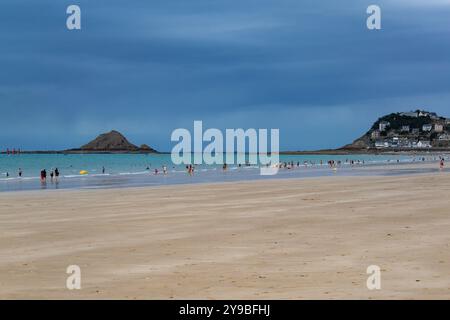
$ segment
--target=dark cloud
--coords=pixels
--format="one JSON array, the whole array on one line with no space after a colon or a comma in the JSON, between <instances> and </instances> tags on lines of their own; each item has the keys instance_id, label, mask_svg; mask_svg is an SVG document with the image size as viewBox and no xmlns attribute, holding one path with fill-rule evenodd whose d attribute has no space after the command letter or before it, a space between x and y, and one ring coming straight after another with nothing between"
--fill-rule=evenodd
<instances>
[{"instance_id":1,"label":"dark cloud","mask_svg":"<svg viewBox=\"0 0 450 320\"><path fill-rule=\"evenodd\" d=\"M248 127L280 128L282 148L289 149L337 147L350 141L365 131L376 117L389 112L424 107L449 116L448 107L450 100L450 38L448 1L378 1L382 9L382 30L371 32L365 28L366 7L374 1L339 1L245 0L234 2L222 0L160 1L59 1L41 0L37 2L4 0L0 12L0 103L2 122L0 148L16 146L45 149L75 147L98 133L112 128L121 130L137 143L149 143L162 150L170 150L170 131L180 126L191 127L194 120L204 120L206 126L223 128ZM69 4L79 4L82 10L82 31L69 31L65 29L66 9Z\"/></svg>"}]
</instances>

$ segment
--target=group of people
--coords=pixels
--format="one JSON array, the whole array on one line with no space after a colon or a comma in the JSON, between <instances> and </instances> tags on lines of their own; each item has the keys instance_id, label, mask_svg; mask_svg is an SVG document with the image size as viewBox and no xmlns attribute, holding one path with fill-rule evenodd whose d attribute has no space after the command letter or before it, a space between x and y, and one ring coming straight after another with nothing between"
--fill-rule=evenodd
<instances>
[{"instance_id":1,"label":"group of people","mask_svg":"<svg viewBox=\"0 0 450 320\"><path fill-rule=\"evenodd\" d=\"M279 168L290 169L301 166L300 162L289 161L275 164L275 167ZM342 165L344 161L338 160L329 160L327 163L328 167L332 168L334 170ZM57 167L49 172L50 178L53 183L54 179L58 180L60 173ZM366 161L362 160L352 160L346 159L345 163L352 166L357 165L364 165ZM40 173L40 178L41 182L45 183L47 179L47 173L46 169L42 169ZM193 175L195 170L195 165L190 164L186 165L186 170L189 175ZM445 166L445 158L441 155L439 158L439 166L440 170L443 170ZM318 163L311 161L304 161L303 165L306 167L311 166L316 166ZM166 165L162 165L162 172L165 176L169 173ZM23 172L22 168L18 168L18 177L23 177ZM228 170L228 166L225 162L222 167L224 172ZM156 176L159 174L159 170L156 167L153 171ZM106 170L105 167L102 167L102 174L105 174ZM10 176L9 172L4 173L8 179ZM320 159L320 166L323 166L325 164ZM240 168L244 165L240 164L239 163L238 167ZM421 158L420 161L425 161L425 158ZM249 166L249 163L245 163L245 166ZM149 166L145 169L150 170ZM438 160L436 156L434 160Z\"/></svg>"},{"instance_id":2,"label":"group of people","mask_svg":"<svg viewBox=\"0 0 450 320\"><path fill-rule=\"evenodd\" d=\"M51 181L55 180L54 179L58 180L60 173L58 169L58 168L53 169L55 170L51 170L50 175ZM40 173L40 176L41 182L45 183L47 178L47 173L46 169L42 169Z\"/></svg>"},{"instance_id":3,"label":"group of people","mask_svg":"<svg viewBox=\"0 0 450 320\"><path fill-rule=\"evenodd\" d=\"M164 164L162 167L162 171L164 175L167 175L168 171L166 166ZM157 175L158 175L159 171L156 167L154 170L154 174ZM147 167L147 171L149 168L150 167Z\"/></svg>"}]
</instances>

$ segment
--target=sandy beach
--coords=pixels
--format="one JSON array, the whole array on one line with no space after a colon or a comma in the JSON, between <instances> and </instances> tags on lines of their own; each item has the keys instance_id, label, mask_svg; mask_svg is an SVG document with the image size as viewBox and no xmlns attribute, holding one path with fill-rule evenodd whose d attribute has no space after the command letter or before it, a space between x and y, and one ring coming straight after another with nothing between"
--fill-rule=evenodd
<instances>
[{"instance_id":1,"label":"sandy beach","mask_svg":"<svg viewBox=\"0 0 450 320\"><path fill-rule=\"evenodd\" d=\"M334 177L170 186L99 190L54 190L0 193L0 299L30 298L59 299L377 299L450 299L450 173L431 173L427 174L384 177ZM79 265L82 275L82 290L67 290L66 285L66 268L70 265ZM377 264L381 269L381 290L368 290L366 286L366 267Z\"/></svg>"}]
</instances>

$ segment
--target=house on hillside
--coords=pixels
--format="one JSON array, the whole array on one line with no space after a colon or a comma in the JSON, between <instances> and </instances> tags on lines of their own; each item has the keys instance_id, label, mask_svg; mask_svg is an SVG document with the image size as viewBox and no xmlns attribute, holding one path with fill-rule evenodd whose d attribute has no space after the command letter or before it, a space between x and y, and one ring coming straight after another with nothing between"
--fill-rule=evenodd
<instances>
[{"instance_id":1,"label":"house on hillside","mask_svg":"<svg viewBox=\"0 0 450 320\"><path fill-rule=\"evenodd\" d=\"M435 124L434 127L434 131L440 133L444 131L444 125L442 124Z\"/></svg>"},{"instance_id":2,"label":"house on hillside","mask_svg":"<svg viewBox=\"0 0 450 320\"><path fill-rule=\"evenodd\" d=\"M406 133L410 132L410 126L408 125L403 125L401 128L401 132L406 132Z\"/></svg>"},{"instance_id":3,"label":"house on hillside","mask_svg":"<svg viewBox=\"0 0 450 320\"><path fill-rule=\"evenodd\" d=\"M439 119L438 115L436 113L432 112L423 111L419 111L418 116L421 117L429 117L433 119Z\"/></svg>"},{"instance_id":4,"label":"house on hillside","mask_svg":"<svg viewBox=\"0 0 450 320\"><path fill-rule=\"evenodd\" d=\"M390 126L390 122L386 121L381 121L379 125L379 131L382 132L386 131L386 129Z\"/></svg>"},{"instance_id":5,"label":"house on hillside","mask_svg":"<svg viewBox=\"0 0 450 320\"><path fill-rule=\"evenodd\" d=\"M380 131L378 130L374 130L371 134L371 138L374 140L379 139L381 135Z\"/></svg>"},{"instance_id":6,"label":"house on hillside","mask_svg":"<svg viewBox=\"0 0 450 320\"><path fill-rule=\"evenodd\" d=\"M397 137L393 137L390 145L391 147L395 148L399 147L399 138Z\"/></svg>"},{"instance_id":7,"label":"house on hillside","mask_svg":"<svg viewBox=\"0 0 450 320\"><path fill-rule=\"evenodd\" d=\"M384 141L376 141L375 144L375 148L384 148L388 146L388 145L386 146Z\"/></svg>"},{"instance_id":8,"label":"house on hillside","mask_svg":"<svg viewBox=\"0 0 450 320\"><path fill-rule=\"evenodd\" d=\"M430 141L419 141L417 144L417 148L431 148L431 146L432 146Z\"/></svg>"},{"instance_id":9,"label":"house on hillside","mask_svg":"<svg viewBox=\"0 0 450 320\"><path fill-rule=\"evenodd\" d=\"M423 124L422 131L427 132L431 132L433 128L433 125L431 124L425 124L424 126Z\"/></svg>"}]
</instances>

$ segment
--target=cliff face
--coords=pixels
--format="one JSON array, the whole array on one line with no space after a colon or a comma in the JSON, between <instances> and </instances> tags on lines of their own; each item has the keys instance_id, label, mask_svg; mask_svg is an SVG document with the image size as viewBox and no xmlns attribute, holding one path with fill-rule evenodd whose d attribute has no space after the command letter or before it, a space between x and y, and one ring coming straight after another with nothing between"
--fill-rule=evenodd
<instances>
[{"instance_id":1,"label":"cliff face","mask_svg":"<svg viewBox=\"0 0 450 320\"><path fill-rule=\"evenodd\" d=\"M450 119L438 116L436 113L418 110L417 111L398 113L394 113L381 117L374 123L369 131L352 143L345 146L340 149L350 150L373 149L411 149L450 148Z\"/></svg>"},{"instance_id":2,"label":"cliff face","mask_svg":"<svg viewBox=\"0 0 450 320\"><path fill-rule=\"evenodd\" d=\"M92 152L144 152L148 153L157 152L157 151L147 145L143 145L139 147L131 143L118 131L113 130L109 132L101 134L96 138L90 142L84 145L78 149L71 150L71 151Z\"/></svg>"}]
</instances>

